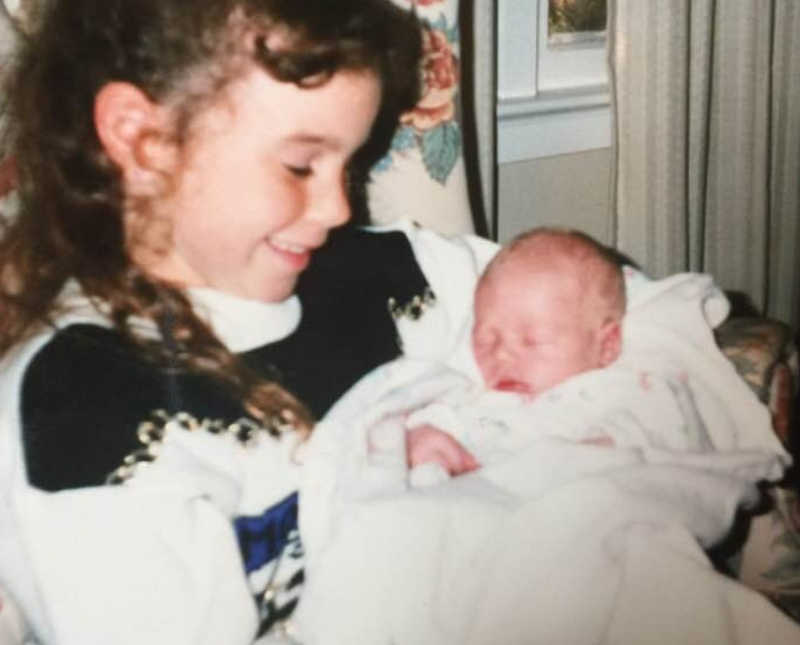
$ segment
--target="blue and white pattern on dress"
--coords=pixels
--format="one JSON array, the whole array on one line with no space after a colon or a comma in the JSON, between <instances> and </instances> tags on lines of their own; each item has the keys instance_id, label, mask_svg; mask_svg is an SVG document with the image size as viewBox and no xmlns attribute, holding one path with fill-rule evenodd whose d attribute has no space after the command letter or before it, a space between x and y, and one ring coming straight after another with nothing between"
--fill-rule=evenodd
<instances>
[{"instance_id":1,"label":"blue and white pattern on dress","mask_svg":"<svg viewBox=\"0 0 800 645\"><path fill-rule=\"evenodd\" d=\"M278 623L288 618L297 604L304 579L303 567L304 553L298 530L298 495L296 491L280 502L268 508L261 515L238 517L233 521L246 573L258 606L260 623L259 635L266 633Z\"/></svg>"}]
</instances>

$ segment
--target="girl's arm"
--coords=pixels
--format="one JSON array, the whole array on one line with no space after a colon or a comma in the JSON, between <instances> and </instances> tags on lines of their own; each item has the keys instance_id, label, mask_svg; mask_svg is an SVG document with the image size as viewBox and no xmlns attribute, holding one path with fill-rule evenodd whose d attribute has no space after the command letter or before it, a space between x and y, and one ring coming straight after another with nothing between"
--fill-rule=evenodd
<instances>
[{"instance_id":1,"label":"girl's arm","mask_svg":"<svg viewBox=\"0 0 800 645\"><path fill-rule=\"evenodd\" d=\"M84 489L54 494L42 493L20 483L9 493L3 515L4 547L0 555L3 583L16 598L41 643L187 645L225 643L245 645L253 641L257 623L255 606L245 578L231 523L199 486L153 486ZM9 538L16 538L15 548L9 548Z\"/></svg>"},{"instance_id":2,"label":"girl's arm","mask_svg":"<svg viewBox=\"0 0 800 645\"><path fill-rule=\"evenodd\" d=\"M0 541L0 583L11 594L42 642L88 644L96 643L147 644L251 643L261 622L254 596L273 580L282 583L302 569L302 559L283 555L291 549L291 520L296 525L297 470L292 461L293 445L264 436L246 448L229 435L187 430L172 424L155 452L157 458L120 485L85 485L47 493L29 483L22 442L19 397L24 371L38 347L34 341L0 370ZM279 529L272 541L243 546L233 527L237 518L253 519ZM85 454L66 450L62 461L80 472ZM255 558L250 581L245 573L245 553L251 554L266 551L268 557ZM110 432L110 427L81 428L81 432ZM59 432L78 431L66 425ZM85 400L86 409L99 402Z\"/></svg>"}]
</instances>

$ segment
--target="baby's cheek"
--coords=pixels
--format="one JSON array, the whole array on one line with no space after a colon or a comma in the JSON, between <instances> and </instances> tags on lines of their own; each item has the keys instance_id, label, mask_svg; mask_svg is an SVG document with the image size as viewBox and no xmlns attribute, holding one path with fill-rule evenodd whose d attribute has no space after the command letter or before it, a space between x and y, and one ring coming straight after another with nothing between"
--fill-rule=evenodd
<instances>
[{"instance_id":1,"label":"baby's cheek","mask_svg":"<svg viewBox=\"0 0 800 645\"><path fill-rule=\"evenodd\" d=\"M488 374L491 373L492 367L490 359L486 352L479 349L475 349L474 354L475 360L481 374L485 378L487 378Z\"/></svg>"}]
</instances>

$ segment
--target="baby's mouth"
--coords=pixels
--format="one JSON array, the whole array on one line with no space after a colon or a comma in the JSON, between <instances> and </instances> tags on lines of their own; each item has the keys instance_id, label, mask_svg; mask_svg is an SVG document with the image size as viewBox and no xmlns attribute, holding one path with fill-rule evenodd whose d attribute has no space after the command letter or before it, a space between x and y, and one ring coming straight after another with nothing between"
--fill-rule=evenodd
<instances>
[{"instance_id":1,"label":"baby's mouth","mask_svg":"<svg viewBox=\"0 0 800 645\"><path fill-rule=\"evenodd\" d=\"M517 380L509 379L501 379L494 384L493 389L501 391L522 393L529 394L531 393L531 388L525 383Z\"/></svg>"}]
</instances>

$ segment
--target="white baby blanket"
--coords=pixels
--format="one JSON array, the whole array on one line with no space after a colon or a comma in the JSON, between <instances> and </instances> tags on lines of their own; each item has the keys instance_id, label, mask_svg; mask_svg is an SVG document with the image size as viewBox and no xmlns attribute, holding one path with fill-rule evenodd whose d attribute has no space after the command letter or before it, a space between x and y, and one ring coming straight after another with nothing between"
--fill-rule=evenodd
<instances>
[{"instance_id":1,"label":"white baby blanket","mask_svg":"<svg viewBox=\"0 0 800 645\"><path fill-rule=\"evenodd\" d=\"M580 374L535 398L520 393L492 391L454 375L454 380L462 380L432 403L410 414L406 422L409 429L427 424L448 432L482 464L496 463L517 453L539 437L548 436L603 445L697 452L712 450L713 445L684 374L659 375L621 360L609 367ZM416 474L425 468L419 467L412 474L412 484ZM448 474L440 467L442 475Z\"/></svg>"},{"instance_id":2,"label":"white baby blanket","mask_svg":"<svg viewBox=\"0 0 800 645\"><path fill-rule=\"evenodd\" d=\"M800 630L757 594L713 571L702 549L724 538L738 509L758 502L757 481L779 479L789 460L771 430L768 414L715 346L711 328L725 316L725 301L706 276L682 275L640 286L630 301L624 329L625 362L658 375L679 374L690 390L706 441L699 449L678 450L660 446L598 447L531 432L530 441L474 473L421 489L409 488L403 436L408 415L451 391L461 377L420 362L401 361L382 368L355 387L319 426L305 448L300 510L301 533L308 552L307 586L294 623L300 640L307 644L564 643L727 643L800 642Z\"/></svg>"}]
</instances>

